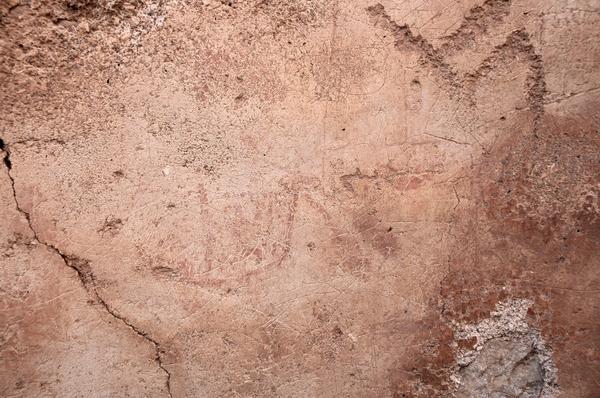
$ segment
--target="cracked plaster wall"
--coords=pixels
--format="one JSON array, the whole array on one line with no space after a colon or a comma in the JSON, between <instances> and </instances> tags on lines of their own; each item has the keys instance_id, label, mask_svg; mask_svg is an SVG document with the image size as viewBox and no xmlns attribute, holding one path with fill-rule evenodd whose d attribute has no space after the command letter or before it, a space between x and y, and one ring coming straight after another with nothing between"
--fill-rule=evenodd
<instances>
[{"instance_id":1,"label":"cracked plaster wall","mask_svg":"<svg viewBox=\"0 0 600 398\"><path fill-rule=\"evenodd\" d=\"M0 202L5 217L0 225L0 395L8 397L304 397L308 396L439 397L598 397L600 365L600 162L600 41L600 6L596 0L468 0L386 1L303 0L283 1L8 0L0 4L0 147L3 163L0 178Z\"/></svg>"}]
</instances>

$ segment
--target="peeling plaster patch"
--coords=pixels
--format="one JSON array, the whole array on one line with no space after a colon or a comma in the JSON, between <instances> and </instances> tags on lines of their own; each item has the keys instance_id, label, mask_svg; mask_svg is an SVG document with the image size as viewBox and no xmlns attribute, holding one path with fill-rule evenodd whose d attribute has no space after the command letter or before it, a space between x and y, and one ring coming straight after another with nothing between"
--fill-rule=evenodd
<instances>
[{"instance_id":1,"label":"peeling plaster patch","mask_svg":"<svg viewBox=\"0 0 600 398\"><path fill-rule=\"evenodd\" d=\"M517 396L522 397L555 397L558 391L557 370L552 359L552 352L546 345L539 331L528 324L526 319L527 311L532 305L532 301L524 299L511 299L496 304L496 311L492 312L490 317L476 324L466 325L454 324L455 336L455 349L459 368L452 377L456 390L456 397L486 396L491 397ZM469 342L464 345L459 342Z\"/></svg>"}]
</instances>

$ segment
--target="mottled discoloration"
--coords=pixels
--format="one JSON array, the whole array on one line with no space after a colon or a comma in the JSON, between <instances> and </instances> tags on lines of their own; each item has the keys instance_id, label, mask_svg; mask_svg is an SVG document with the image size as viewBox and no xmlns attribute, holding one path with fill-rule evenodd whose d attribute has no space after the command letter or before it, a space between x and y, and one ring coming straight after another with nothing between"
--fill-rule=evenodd
<instances>
[{"instance_id":1,"label":"mottled discoloration","mask_svg":"<svg viewBox=\"0 0 600 398\"><path fill-rule=\"evenodd\" d=\"M57 1L29 2L12 0L0 6L0 149L4 161L0 178L0 198L5 222L0 224L0 300L4 330L0 343L0 396L58 396L407 397L492 396L496 394L596 397L600 392L596 379L600 368L600 275L596 253L600 250L599 50L597 39L600 14L594 2L561 0L369 1Z\"/></svg>"}]
</instances>

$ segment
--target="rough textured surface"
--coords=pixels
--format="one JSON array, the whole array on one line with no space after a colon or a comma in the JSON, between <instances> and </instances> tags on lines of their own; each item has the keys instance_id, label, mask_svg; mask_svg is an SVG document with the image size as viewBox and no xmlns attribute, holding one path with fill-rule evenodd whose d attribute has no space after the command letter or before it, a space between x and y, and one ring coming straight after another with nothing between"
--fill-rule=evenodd
<instances>
[{"instance_id":1,"label":"rough textured surface","mask_svg":"<svg viewBox=\"0 0 600 398\"><path fill-rule=\"evenodd\" d=\"M121 0L7 0L0 3L0 115L0 202L5 220L0 225L0 397L324 397L353 396L392 397L600 397L600 117L600 4L595 0L265 0L247 1Z\"/></svg>"},{"instance_id":2,"label":"rough textured surface","mask_svg":"<svg viewBox=\"0 0 600 398\"><path fill-rule=\"evenodd\" d=\"M558 394L557 372L553 359L552 351L545 345L544 337L527 322L527 313L533 303L527 300L508 300L498 304L489 317L474 325L459 325L455 322L455 336L456 343L453 348L456 354L456 359L459 369L451 378L456 384L457 396L464 397L482 396L491 397L552 397Z\"/></svg>"},{"instance_id":3,"label":"rough textured surface","mask_svg":"<svg viewBox=\"0 0 600 398\"><path fill-rule=\"evenodd\" d=\"M496 398L505 397L540 397L543 392L544 385L543 380L544 376L542 367L539 360L532 347L519 341L498 341L492 340L485 346L474 361L460 371L461 382L456 395L458 397L492 397Z\"/></svg>"}]
</instances>

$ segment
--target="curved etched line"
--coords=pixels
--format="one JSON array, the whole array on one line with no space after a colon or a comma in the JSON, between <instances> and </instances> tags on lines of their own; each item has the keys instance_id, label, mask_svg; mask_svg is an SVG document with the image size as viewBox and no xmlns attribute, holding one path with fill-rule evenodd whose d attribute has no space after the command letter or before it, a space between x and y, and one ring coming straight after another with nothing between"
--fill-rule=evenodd
<instances>
[{"instance_id":1,"label":"curved etched line","mask_svg":"<svg viewBox=\"0 0 600 398\"><path fill-rule=\"evenodd\" d=\"M526 92L529 107L534 115L534 128L537 128L544 111L544 98L546 91L546 85L544 75L543 61L540 55L536 53L535 49L531 42L529 34L523 29L512 32L508 35L504 43L495 47L491 55L483 61L477 69L467 74L464 79L465 85L469 87L469 91L471 94L476 83L493 70L508 64L510 60L516 59L520 56L524 56L524 60L529 69L529 75L527 78L527 88Z\"/></svg>"}]
</instances>

